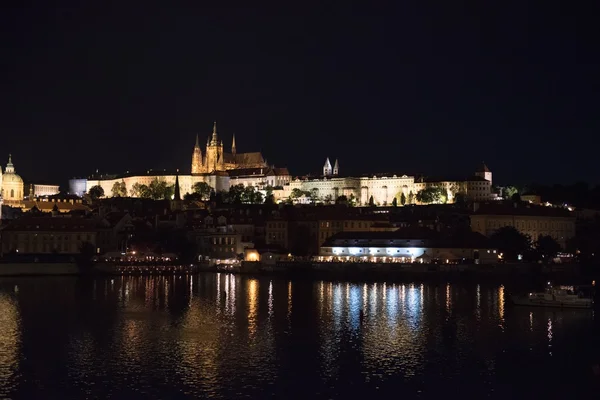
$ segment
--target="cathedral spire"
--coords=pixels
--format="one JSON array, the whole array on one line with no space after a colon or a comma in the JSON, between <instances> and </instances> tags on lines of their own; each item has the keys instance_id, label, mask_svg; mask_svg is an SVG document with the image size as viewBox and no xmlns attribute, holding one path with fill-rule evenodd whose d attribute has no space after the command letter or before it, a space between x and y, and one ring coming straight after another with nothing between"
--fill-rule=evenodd
<instances>
[{"instance_id":1,"label":"cathedral spire","mask_svg":"<svg viewBox=\"0 0 600 400\"><path fill-rule=\"evenodd\" d=\"M215 145L218 144L217 135L217 123L218 122L214 121L212 135L211 144Z\"/></svg>"},{"instance_id":2,"label":"cathedral spire","mask_svg":"<svg viewBox=\"0 0 600 400\"><path fill-rule=\"evenodd\" d=\"M336 159L334 164L333 171L333 175L338 175L339 173L339 166L338 159Z\"/></svg>"},{"instance_id":3,"label":"cathedral spire","mask_svg":"<svg viewBox=\"0 0 600 400\"><path fill-rule=\"evenodd\" d=\"M236 147L235 134L233 134L233 137L231 151L232 154L235 158L236 152Z\"/></svg>"},{"instance_id":4,"label":"cathedral spire","mask_svg":"<svg viewBox=\"0 0 600 400\"><path fill-rule=\"evenodd\" d=\"M175 179L174 194L174 200L179 201L181 200L180 189L179 180L178 176L179 170L177 170L177 174Z\"/></svg>"},{"instance_id":5,"label":"cathedral spire","mask_svg":"<svg viewBox=\"0 0 600 400\"><path fill-rule=\"evenodd\" d=\"M199 142L199 136L197 133L196 138L196 140L195 147L198 148L200 147Z\"/></svg>"},{"instance_id":6,"label":"cathedral spire","mask_svg":"<svg viewBox=\"0 0 600 400\"><path fill-rule=\"evenodd\" d=\"M327 156L325 163L323 167L323 174L324 176L328 176L332 174L332 169L330 161L328 157Z\"/></svg>"}]
</instances>

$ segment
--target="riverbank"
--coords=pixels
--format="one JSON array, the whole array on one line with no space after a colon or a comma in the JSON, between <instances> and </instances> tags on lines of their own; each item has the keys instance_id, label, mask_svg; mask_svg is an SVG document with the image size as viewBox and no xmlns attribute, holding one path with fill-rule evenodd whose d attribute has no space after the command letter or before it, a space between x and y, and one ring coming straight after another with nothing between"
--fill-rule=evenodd
<instances>
[{"instance_id":1,"label":"riverbank","mask_svg":"<svg viewBox=\"0 0 600 400\"><path fill-rule=\"evenodd\" d=\"M516 280L533 278L565 282L572 282L593 279L587 270L576 264L546 266L538 264L456 265L438 264L361 263L303 262L284 261L275 263L246 262L233 266L199 264L177 265L120 265L107 263L97 264L90 269L82 270L74 263L26 263L0 264L0 276L38 276L61 275L135 275L139 276L191 274L202 272L217 272L263 276L281 276L286 277L335 280L370 281L388 280L393 281L418 280L422 281L433 280L457 280L468 279L497 281Z\"/></svg>"}]
</instances>

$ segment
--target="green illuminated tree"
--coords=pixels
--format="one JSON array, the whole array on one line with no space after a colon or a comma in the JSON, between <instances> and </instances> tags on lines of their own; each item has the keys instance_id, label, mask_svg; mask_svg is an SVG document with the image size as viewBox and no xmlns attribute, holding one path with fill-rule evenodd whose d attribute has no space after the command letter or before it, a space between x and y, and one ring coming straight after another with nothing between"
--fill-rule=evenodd
<instances>
[{"instance_id":1,"label":"green illuminated tree","mask_svg":"<svg viewBox=\"0 0 600 400\"><path fill-rule=\"evenodd\" d=\"M112 193L113 197L126 197L127 195L127 190L125 182L123 180L120 182L115 182L113 185L112 189Z\"/></svg>"},{"instance_id":2,"label":"green illuminated tree","mask_svg":"<svg viewBox=\"0 0 600 400\"><path fill-rule=\"evenodd\" d=\"M392 205L393 207L397 207L397 199L395 196L392 201Z\"/></svg>"},{"instance_id":3,"label":"green illuminated tree","mask_svg":"<svg viewBox=\"0 0 600 400\"><path fill-rule=\"evenodd\" d=\"M415 198L414 193L411 191L409 191L408 200L407 198L408 204L414 204Z\"/></svg>"},{"instance_id":4,"label":"green illuminated tree","mask_svg":"<svg viewBox=\"0 0 600 400\"><path fill-rule=\"evenodd\" d=\"M512 186L507 186L503 188L503 197L506 199L512 199L513 195L517 194L518 193L518 189L516 187Z\"/></svg>"}]
</instances>

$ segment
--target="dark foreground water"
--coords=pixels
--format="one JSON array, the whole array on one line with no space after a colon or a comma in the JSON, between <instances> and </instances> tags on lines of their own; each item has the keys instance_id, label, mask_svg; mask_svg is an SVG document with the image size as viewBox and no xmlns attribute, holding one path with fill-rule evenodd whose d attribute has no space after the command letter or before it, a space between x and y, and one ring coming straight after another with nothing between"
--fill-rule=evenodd
<instances>
[{"instance_id":1,"label":"dark foreground water","mask_svg":"<svg viewBox=\"0 0 600 400\"><path fill-rule=\"evenodd\" d=\"M222 274L204 274L199 276L81 280L76 278L26 278L0 279L0 398L122 399L229 398L359 398L366 395L376 398L596 398L600 393L590 366L598 360L598 336L592 312L518 308L508 305L509 288L499 285L455 284L364 284L258 279Z\"/></svg>"}]
</instances>

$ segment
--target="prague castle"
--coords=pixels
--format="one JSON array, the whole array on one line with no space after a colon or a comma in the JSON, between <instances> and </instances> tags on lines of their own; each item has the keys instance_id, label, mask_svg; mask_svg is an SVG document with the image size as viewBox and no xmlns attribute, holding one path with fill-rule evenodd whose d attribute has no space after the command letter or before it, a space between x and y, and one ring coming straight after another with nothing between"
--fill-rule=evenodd
<instances>
[{"instance_id":1,"label":"prague castle","mask_svg":"<svg viewBox=\"0 0 600 400\"><path fill-rule=\"evenodd\" d=\"M103 188L106 197L111 197L114 183L125 184L128 194L132 193L133 185L148 185L155 180L163 181L168 185L174 185L177 177L181 194L191 193L195 184L201 182L205 182L216 191L228 190L230 186L240 184L262 188L267 186L278 187L288 184L291 180L291 176L286 168L277 168L273 166L269 166L260 152L237 153L235 136L232 137L231 152L225 152L223 142L218 136L216 122L214 122L212 132L207 141L205 150L203 155L198 134L192 154L190 174L181 174L174 172L148 170L143 174L105 175L94 175L86 179L70 179L69 184L69 193L81 196L94 186L99 186Z\"/></svg>"},{"instance_id":2,"label":"prague castle","mask_svg":"<svg viewBox=\"0 0 600 400\"><path fill-rule=\"evenodd\" d=\"M368 205L372 200L374 205L391 205L395 198L398 205L403 197L407 204L419 204L416 198L419 191L429 188L442 188L445 192L447 202L453 203L458 193L464 195L466 199L473 201L484 201L493 199L492 188L492 173L484 163L475 171L473 176L462 179L431 179L395 174L381 174L361 176L346 176L340 175L340 165L336 159L333 168L328 157L323 167L323 175L316 177L309 177L295 178L278 193L280 199L286 199L293 195L295 189L303 193L314 193L322 201L326 199L333 201L342 195L349 199L354 199L357 205ZM300 202L313 200L307 197L297 200Z\"/></svg>"},{"instance_id":3,"label":"prague castle","mask_svg":"<svg viewBox=\"0 0 600 400\"><path fill-rule=\"evenodd\" d=\"M269 168L260 152L240 153L236 153L235 135L233 136L231 149L231 153L225 153L223 149L223 141L218 139L216 122L214 121L212 135L207 141L205 153L203 157L197 134L196 139L196 143L193 151L191 171L192 175L207 174L238 169L252 169Z\"/></svg>"},{"instance_id":4,"label":"prague castle","mask_svg":"<svg viewBox=\"0 0 600 400\"><path fill-rule=\"evenodd\" d=\"M86 179L72 179L69 183L69 193L81 196L94 186L101 186L106 197L111 197L113 188L117 183L125 186L128 195L135 196L134 185L147 185L156 180L163 181L168 185L174 185L178 179L181 194L191 193L195 184L203 181L216 191L225 191L234 185L254 186L258 191L271 187L276 201L284 201L293 198L293 202L331 202L343 195L357 205L389 205L394 203L394 198L397 204L418 204L417 194L424 189L439 188L443 189L445 201L453 203L460 192L467 200L484 201L492 199L492 173L483 163L472 176L465 179L430 179L400 174L380 174L364 176L342 176L339 161L335 160L334 165L327 157L320 176L292 177L286 168L277 168L268 164L260 152L238 153L236 147L235 136L232 136L230 152L225 152L223 140L219 138L216 121L203 153L198 134L192 153L190 174L185 173L147 170L144 174L94 175Z\"/></svg>"}]
</instances>

